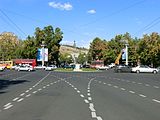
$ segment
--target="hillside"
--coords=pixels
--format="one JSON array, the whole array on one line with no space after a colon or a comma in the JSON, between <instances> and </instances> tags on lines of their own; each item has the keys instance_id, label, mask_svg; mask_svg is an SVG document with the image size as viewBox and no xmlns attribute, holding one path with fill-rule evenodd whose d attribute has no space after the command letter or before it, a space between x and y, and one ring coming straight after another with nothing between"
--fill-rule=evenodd
<instances>
[{"instance_id":1,"label":"hillside","mask_svg":"<svg viewBox=\"0 0 160 120\"><path fill-rule=\"evenodd\" d=\"M77 57L79 53L86 53L87 54L88 53L88 49L84 48L82 48L76 47L76 48L72 46L68 45L61 45L60 49L60 53L65 54L63 53L68 53L72 55L73 54L75 54Z\"/></svg>"}]
</instances>

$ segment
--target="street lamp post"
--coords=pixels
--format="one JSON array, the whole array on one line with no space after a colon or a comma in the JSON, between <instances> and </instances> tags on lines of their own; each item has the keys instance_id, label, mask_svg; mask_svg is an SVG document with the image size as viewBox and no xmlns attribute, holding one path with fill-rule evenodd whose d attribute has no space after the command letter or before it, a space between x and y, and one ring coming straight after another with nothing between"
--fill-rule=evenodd
<instances>
[{"instance_id":1,"label":"street lamp post","mask_svg":"<svg viewBox=\"0 0 160 120\"><path fill-rule=\"evenodd\" d=\"M45 47L44 49L45 45L45 43L46 42L42 41L42 46L41 44L42 50L42 66L44 66L45 56Z\"/></svg>"},{"instance_id":2,"label":"street lamp post","mask_svg":"<svg viewBox=\"0 0 160 120\"><path fill-rule=\"evenodd\" d=\"M123 40L121 41L125 44L126 56L126 65L128 65L128 47L129 43L128 45L128 40Z\"/></svg>"}]
</instances>

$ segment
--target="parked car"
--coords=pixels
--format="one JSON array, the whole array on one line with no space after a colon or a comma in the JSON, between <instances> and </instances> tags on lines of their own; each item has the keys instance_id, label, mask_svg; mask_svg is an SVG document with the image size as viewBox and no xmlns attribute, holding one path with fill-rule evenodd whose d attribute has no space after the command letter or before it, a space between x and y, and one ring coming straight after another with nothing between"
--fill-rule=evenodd
<instances>
[{"instance_id":1,"label":"parked car","mask_svg":"<svg viewBox=\"0 0 160 120\"><path fill-rule=\"evenodd\" d=\"M48 65L50 66L46 66L45 69L45 70L49 70L47 71L52 70L53 70L57 68L57 66L55 65Z\"/></svg>"},{"instance_id":2,"label":"parked car","mask_svg":"<svg viewBox=\"0 0 160 120\"><path fill-rule=\"evenodd\" d=\"M45 66L40 65L33 67L37 70L43 70L47 67Z\"/></svg>"},{"instance_id":3,"label":"parked car","mask_svg":"<svg viewBox=\"0 0 160 120\"><path fill-rule=\"evenodd\" d=\"M100 66L95 69L99 70L107 70L111 67L107 66Z\"/></svg>"},{"instance_id":4,"label":"parked car","mask_svg":"<svg viewBox=\"0 0 160 120\"><path fill-rule=\"evenodd\" d=\"M139 72L148 73L155 73L153 74L158 73L159 70L155 68L152 68L146 65L140 65L136 67L134 67L132 68L132 72L141 73Z\"/></svg>"},{"instance_id":5,"label":"parked car","mask_svg":"<svg viewBox=\"0 0 160 120\"><path fill-rule=\"evenodd\" d=\"M35 69L31 66L25 66L21 65L23 66L19 66L15 69L18 71L33 71Z\"/></svg>"},{"instance_id":6,"label":"parked car","mask_svg":"<svg viewBox=\"0 0 160 120\"><path fill-rule=\"evenodd\" d=\"M118 65L114 67L116 68L114 69L116 73L117 71L118 73L121 72L131 72L132 70L131 66L125 65Z\"/></svg>"},{"instance_id":7,"label":"parked car","mask_svg":"<svg viewBox=\"0 0 160 120\"><path fill-rule=\"evenodd\" d=\"M0 67L0 71L4 71L5 67L1 66Z\"/></svg>"}]
</instances>

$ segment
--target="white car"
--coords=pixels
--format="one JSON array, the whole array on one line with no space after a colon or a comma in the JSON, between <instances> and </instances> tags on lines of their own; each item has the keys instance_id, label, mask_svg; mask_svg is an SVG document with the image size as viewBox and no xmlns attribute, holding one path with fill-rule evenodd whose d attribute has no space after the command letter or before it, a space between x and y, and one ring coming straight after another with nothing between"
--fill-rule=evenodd
<instances>
[{"instance_id":1,"label":"white car","mask_svg":"<svg viewBox=\"0 0 160 120\"><path fill-rule=\"evenodd\" d=\"M58 67L55 65L48 65L50 66L46 66L45 68L46 72L48 69L48 71L56 69Z\"/></svg>"},{"instance_id":2,"label":"white car","mask_svg":"<svg viewBox=\"0 0 160 120\"><path fill-rule=\"evenodd\" d=\"M2 71L6 68L4 66L0 66L0 71Z\"/></svg>"},{"instance_id":3,"label":"white car","mask_svg":"<svg viewBox=\"0 0 160 120\"><path fill-rule=\"evenodd\" d=\"M158 73L159 70L155 68L152 68L148 66L144 65L140 65L136 67L134 67L132 68L132 72L141 73L139 72L148 73L155 73L153 74Z\"/></svg>"},{"instance_id":4,"label":"white car","mask_svg":"<svg viewBox=\"0 0 160 120\"><path fill-rule=\"evenodd\" d=\"M15 69L18 71L33 71L35 69L31 66L20 66Z\"/></svg>"},{"instance_id":5,"label":"white car","mask_svg":"<svg viewBox=\"0 0 160 120\"><path fill-rule=\"evenodd\" d=\"M35 66L34 68L38 70L39 69L43 69L43 70L47 67L45 66Z\"/></svg>"},{"instance_id":6,"label":"white car","mask_svg":"<svg viewBox=\"0 0 160 120\"><path fill-rule=\"evenodd\" d=\"M107 66L99 66L98 65L97 70L107 70L111 67Z\"/></svg>"}]
</instances>

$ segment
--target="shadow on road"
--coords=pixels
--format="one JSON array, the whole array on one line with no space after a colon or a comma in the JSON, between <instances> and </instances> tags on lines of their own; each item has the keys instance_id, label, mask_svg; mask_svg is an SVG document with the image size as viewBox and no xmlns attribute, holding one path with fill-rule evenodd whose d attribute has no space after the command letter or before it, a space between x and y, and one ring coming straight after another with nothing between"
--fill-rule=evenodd
<instances>
[{"instance_id":1,"label":"shadow on road","mask_svg":"<svg viewBox=\"0 0 160 120\"><path fill-rule=\"evenodd\" d=\"M6 80L0 79L0 90L3 90L6 88L7 88L12 85L21 84L22 84L24 83L29 81L25 80ZM0 92L0 94L6 93L7 92L1 91Z\"/></svg>"}]
</instances>

